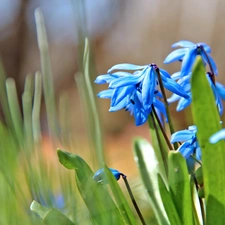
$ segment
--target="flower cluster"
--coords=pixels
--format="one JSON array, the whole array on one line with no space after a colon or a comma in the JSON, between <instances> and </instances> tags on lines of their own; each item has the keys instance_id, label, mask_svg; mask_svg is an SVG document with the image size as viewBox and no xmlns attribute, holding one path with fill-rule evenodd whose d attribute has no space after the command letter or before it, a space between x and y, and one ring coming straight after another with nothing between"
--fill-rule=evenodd
<instances>
[{"instance_id":1,"label":"flower cluster","mask_svg":"<svg viewBox=\"0 0 225 225\"><path fill-rule=\"evenodd\" d=\"M178 131L172 134L171 139L171 143L178 142L183 142L178 149L179 152L188 160L191 155L195 155L197 160L201 160L201 150L198 143L196 135L197 131L197 127L194 125L188 127L188 130L184 130Z\"/></svg>"},{"instance_id":2,"label":"flower cluster","mask_svg":"<svg viewBox=\"0 0 225 225\"><path fill-rule=\"evenodd\" d=\"M112 112L122 109L129 111L131 115L134 115L136 125L138 126L144 124L152 110L152 107L154 107L160 111L166 118L166 112L164 104L158 99L162 97L162 94L159 90L159 79L161 79L162 83L165 88L179 96L185 98L189 98L189 96L180 85L175 82L170 76L169 73L162 69L159 69L156 64L144 65L142 66L130 64L117 64L108 70L108 74L98 76L95 81L95 83L100 84L109 83L109 89L102 91L98 94L98 97L103 98L110 98L111 102L109 111ZM127 72L129 71L133 71L133 73Z\"/></svg>"}]
</instances>

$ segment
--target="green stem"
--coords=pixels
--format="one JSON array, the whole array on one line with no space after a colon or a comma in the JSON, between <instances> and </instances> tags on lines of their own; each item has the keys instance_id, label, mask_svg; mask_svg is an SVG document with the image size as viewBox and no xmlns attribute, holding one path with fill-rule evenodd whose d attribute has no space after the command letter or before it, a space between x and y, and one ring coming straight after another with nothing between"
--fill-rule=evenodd
<instances>
[{"instance_id":1,"label":"green stem","mask_svg":"<svg viewBox=\"0 0 225 225\"><path fill-rule=\"evenodd\" d=\"M167 176L168 174L168 169L167 158L167 154L166 156L163 150L163 146L161 142L160 135L157 128L156 123L154 118L153 113L150 114L154 128L158 142L160 151L162 158L166 174Z\"/></svg>"},{"instance_id":2,"label":"green stem","mask_svg":"<svg viewBox=\"0 0 225 225\"><path fill-rule=\"evenodd\" d=\"M172 123L171 116L169 109L169 105L167 99L165 91L162 80L159 68L156 66L155 70L157 74L159 84L163 97L164 102L165 104L166 110L168 121L170 131L171 135L175 132L174 128ZM173 144L174 146L175 151L178 147L178 144L176 143Z\"/></svg>"},{"instance_id":3,"label":"green stem","mask_svg":"<svg viewBox=\"0 0 225 225\"><path fill-rule=\"evenodd\" d=\"M168 138L166 133L161 123L157 114L155 110L155 108L152 104L152 110L155 117L162 133L167 144L170 150L174 149L173 148L171 144L169 139Z\"/></svg>"},{"instance_id":4,"label":"green stem","mask_svg":"<svg viewBox=\"0 0 225 225\"><path fill-rule=\"evenodd\" d=\"M145 222L140 210L137 204L132 192L129 184L127 178L127 176L121 173L120 175L121 175L123 179L127 189L130 197L137 213L143 225L146 225L146 222Z\"/></svg>"}]
</instances>

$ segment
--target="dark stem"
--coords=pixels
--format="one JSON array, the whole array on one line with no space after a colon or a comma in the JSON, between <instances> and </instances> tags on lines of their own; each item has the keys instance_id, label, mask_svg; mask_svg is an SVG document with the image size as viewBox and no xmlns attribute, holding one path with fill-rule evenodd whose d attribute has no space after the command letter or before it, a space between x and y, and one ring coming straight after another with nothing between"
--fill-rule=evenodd
<instances>
[{"instance_id":1,"label":"dark stem","mask_svg":"<svg viewBox=\"0 0 225 225\"><path fill-rule=\"evenodd\" d=\"M155 70L157 74L159 84L163 97L165 103L167 116L168 118L168 122L170 130L171 135L175 132L172 122L170 113L169 109L169 105L167 99L165 91L162 80L159 68L156 66ZM173 144L174 146L175 151L178 147L178 144L176 142Z\"/></svg>"},{"instance_id":2,"label":"dark stem","mask_svg":"<svg viewBox=\"0 0 225 225\"><path fill-rule=\"evenodd\" d=\"M203 225L204 225L206 221L205 220L205 214L204 203L202 199L203 198L198 197L200 205L202 215ZM192 174L192 175L195 185L197 192L199 188L198 189L198 184L196 178L194 174Z\"/></svg>"},{"instance_id":3,"label":"dark stem","mask_svg":"<svg viewBox=\"0 0 225 225\"><path fill-rule=\"evenodd\" d=\"M211 73L210 77L214 85L215 85L215 76L213 68L208 56L208 55L205 50L203 46L201 45L200 47L204 54L208 62L208 63Z\"/></svg>"},{"instance_id":4,"label":"dark stem","mask_svg":"<svg viewBox=\"0 0 225 225\"><path fill-rule=\"evenodd\" d=\"M155 117L162 133L167 144L170 150L173 150L173 148L171 144L169 139L168 138L166 133L161 123L159 118L153 105L152 106L152 110Z\"/></svg>"},{"instance_id":5,"label":"dark stem","mask_svg":"<svg viewBox=\"0 0 225 225\"><path fill-rule=\"evenodd\" d=\"M165 169L166 174L168 177L168 169L167 158L167 154L166 156L163 150L163 147L161 142L160 135L157 128L153 113L150 114L151 117L155 132L156 132L156 136L158 141L160 151L163 161Z\"/></svg>"},{"instance_id":6,"label":"dark stem","mask_svg":"<svg viewBox=\"0 0 225 225\"><path fill-rule=\"evenodd\" d=\"M145 222L140 210L137 204L132 192L129 184L127 178L127 176L121 173L121 175L124 181L129 194L133 204L138 215L143 225L146 225L146 222Z\"/></svg>"}]
</instances>

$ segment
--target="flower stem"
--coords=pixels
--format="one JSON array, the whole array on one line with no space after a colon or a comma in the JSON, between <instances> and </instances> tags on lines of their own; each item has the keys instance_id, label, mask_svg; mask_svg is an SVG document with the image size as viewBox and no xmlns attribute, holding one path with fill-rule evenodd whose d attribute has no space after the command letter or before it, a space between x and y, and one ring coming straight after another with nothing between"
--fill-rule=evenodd
<instances>
[{"instance_id":1,"label":"flower stem","mask_svg":"<svg viewBox=\"0 0 225 225\"><path fill-rule=\"evenodd\" d=\"M155 70L157 74L159 84L163 97L166 109L166 110L168 121L170 132L172 135L175 132L172 122L170 113L169 108L169 107L165 91L162 80L159 68L156 66ZM174 146L175 151L178 147L178 144L176 143L173 144Z\"/></svg>"},{"instance_id":2,"label":"flower stem","mask_svg":"<svg viewBox=\"0 0 225 225\"><path fill-rule=\"evenodd\" d=\"M153 105L152 104L152 109L154 116L156 119L161 131L168 146L171 151L173 148L170 142L170 141L167 136L165 131L160 121L155 109Z\"/></svg>"},{"instance_id":3,"label":"flower stem","mask_svg":"<svg viewBox=\"0 0 225 225\"><path fill-rule=\"evenodd\" d=\"M163 150L163 146L160 138L160 135L157 128L153 113L150 114L152 121L152 122L156 135L156 137L158 141L159 148L162 158L162 159L164 166L166 175L168 176L168 167L167 160L167 156ZM149 123L150 125L150 122Z\"/></svg>"},{"instance_id":4,"label":"flower stem","mask_svg":"<svg viewBox=\"0 0 225 225\"><path fill-rule=\"evenodd\" d=\"M211 72L210 77L214 85L215 85L215 76L213 68L208 56L208 55L205 50L203 46L201 45L200 47L206 58Z\"/></svg>"},{"instance_id":5,"label":"flower stem","mask_svg":"<svg viewBox=\"0 0 225 225\"><path fill-rule=\"evenodd\" d=\"M137 204L132 192L129 184L127 178L127 176L121 173L121 175L123 179L127 189L130 197L137 213L143 225L146 225L146 222L145 222L140 210Z\"/></svg>"}]
</instances>

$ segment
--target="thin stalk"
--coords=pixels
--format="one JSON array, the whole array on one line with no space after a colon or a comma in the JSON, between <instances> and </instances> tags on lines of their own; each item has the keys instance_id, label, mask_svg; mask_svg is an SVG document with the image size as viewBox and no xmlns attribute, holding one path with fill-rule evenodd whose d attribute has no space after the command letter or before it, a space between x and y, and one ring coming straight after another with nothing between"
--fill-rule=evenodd
<instances>
[{"instance_id":1,"label":"thin stalk","mask_svg":"<svg viewBox=\"0 0 225 225\"><path fill-rule=\"evenodd\" d=\"M127 189L130 197L137 213L143 225L146 225L146 222L145 222L140 210L137 204L132 192L129 184L127 178L127 176L121 173L120 175L121 175L123 179Z\"/></svg>"},{"instance_id":2,"label":"thin stalk","mask_svg":"<svg viewBox=\"0 0 225 225\"><path fill-rule=\"evenodd\" d=\"M153 125L156 133L156 135L158 142L160 151L164 165L165 170L166 174L167 176L168 174L168 170L167 157L164 153L163 148L163 146L161 142L160 137L156 124L153 114L153 113L150 114L152 121Z\"/></svg>"},{"instance_id":3,"label":"thin stalk","mask_svg":"<svg viewBox=\"0 0 225 225\"><path fill-rule=\"evenodd\" d=\"M203 52L207 60L211 73L210 77L214 85L215 85L215 76L213 68L208 56L208 55L205 50L203 46L200 46L200 48Z\"/></svg>"},{"instance_id":4,"label":"thin stalk","mask_svg":"<svg viewBox=\"0 0 225 225\"><path fill-rule=\"evenodd\" d=\"M152 110L155 117L162 133L167 144L170 150L174 149L173 148L170 142L170 140L169 140L163 127L155 110L155 108L152 104Z\"/></svg>"},{"instance_id":5,"label":"thin stalk","mask_svg":"<svg viewBox=\"0 0 225 225\"><path fill-rule=\"evenodd\" d=\"M202 217L203 223L203 225L206 224L205 217L206 219L205 214L204 203L202 199L203 198L198 197L200 205ZM198 184L196 178L194 174L192 174L192 177L194 181L197 192L199 188L198 189Z\"/></svg>"},{"instance_id":6,"label":"thin stalk","mask_svg":"<svg viewBox=\"0 0 225 225\"><path fill-rule=\"evenodd\" d=\"M175 132L172 122L171 116L170 114L169 107L165 91L162 80L159 68L156 66L155 70L157 74L159 84L163 97L163 99L165 104L166 110L168 121L170 131L171 135ZM175 151L178 147L178 144L176 143L173 144L174 146Z\"/></svg>"}]
</instances>

